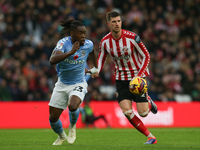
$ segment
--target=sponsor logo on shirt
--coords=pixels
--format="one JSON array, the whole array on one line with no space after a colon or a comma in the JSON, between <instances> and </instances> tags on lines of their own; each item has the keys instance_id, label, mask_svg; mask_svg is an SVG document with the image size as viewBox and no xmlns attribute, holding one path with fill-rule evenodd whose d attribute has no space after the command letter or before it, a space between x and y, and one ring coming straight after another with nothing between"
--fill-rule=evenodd
<instances>
[{"instance_id":1,"label":"sponsor logo on shirt","mask_svg":"<svg viewBox=\"0 0 200 150\"><path fill-rule=\"evenodd\" d=\"M130 55L125 55L123 54L122 56L118 57L112 57L116 60L120 60L123 59L127 61L129 61Z\"/></svg>"},{"instance_id":2,"label":"sponsor logo on shirt","mask_svg":"<svg viewBox=\"0 0 200 150\"><path fill-rule=\"evenodd\" d=\"M66 58L64 61L67 63L72 64L81 64L85 63L85 60L70 60Z\"/></svg>"},{"instance_id":3,"label":"sponsor logo on shirt","mask_svg":"<svg viewBox=\"0 0 200 150\"><path fill-rule=\"evenodd\" d=\"M122 55L119 57L112 57L116 60L119 60L124 59L125 61L129 61L130 55L129 53L128 55L129 48L127 48L126 46L122 48L121 51Z\"/></svg>"}]
</instances>

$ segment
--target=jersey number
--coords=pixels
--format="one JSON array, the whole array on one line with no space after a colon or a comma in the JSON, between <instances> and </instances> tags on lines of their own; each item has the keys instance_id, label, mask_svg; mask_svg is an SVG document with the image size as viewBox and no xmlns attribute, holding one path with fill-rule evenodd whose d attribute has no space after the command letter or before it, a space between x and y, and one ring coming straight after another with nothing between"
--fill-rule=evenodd
<instances>
[{"instance_id":1,"label":"jersey number","mask_svg":"<svg viewBox=\"0 0 200 150\"><path fill-rule=\"evenodd\" d=\"M78 86L74 88L73 91L77 91L82 92L83 91L83 87L79 86Z\"/></svg>"}]
</instances>

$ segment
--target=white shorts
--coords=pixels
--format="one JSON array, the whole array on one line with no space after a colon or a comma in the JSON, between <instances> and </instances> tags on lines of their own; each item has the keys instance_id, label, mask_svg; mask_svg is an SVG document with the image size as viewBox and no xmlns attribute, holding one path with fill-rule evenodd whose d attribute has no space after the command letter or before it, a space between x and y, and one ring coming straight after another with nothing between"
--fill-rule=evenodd
<instances>
[{"instance_id":1,"label":"white shorts","mask_svg":"<svg viewBox=\"0 0 200 150\"><path fill-rule=\"evenodd\" d=\"M74 95L78 96L81 100L82 102L84 98L86 93L87 93L87 86L88 86L87 82L74 84L75 85L68 85L61 82L58 77L58 81L57 81L53 90L53 92L50 100L49 105L50 106L62 109L66 109L68 105L69 98L73 95Z\"/></svg>"}]
</instances>

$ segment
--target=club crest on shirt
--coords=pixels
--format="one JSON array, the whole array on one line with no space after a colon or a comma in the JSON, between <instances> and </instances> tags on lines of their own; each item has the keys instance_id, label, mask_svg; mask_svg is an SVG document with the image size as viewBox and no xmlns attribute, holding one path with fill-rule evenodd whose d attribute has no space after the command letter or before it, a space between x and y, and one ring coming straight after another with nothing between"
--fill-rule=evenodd
<instances>
[{"instance_id":1,"label":"club crest on shirt","mask_svg":"<svg viewBox=\"0 0 200 150\"><path fill-rule=\"evenodd\" d=\"M128 63L130 56L131 55L127 54L129 51L129 47L128 49L125 45L122 49L123 53L124 52L123 56L124 54L124 58L122 59L125 59Z\"/></svg>"},{"instance_id":2,"label":"club crest on shirt","mask_svg":"<svg viewBox=\"0 0 200 150\"><path fill-rule=\"evenodd\" d=\"M81 57L84 57L85 55L85 51L83 49L81 52Z\"/></svg>"},{"instance_id":3,"label":"club crest on shirt","mask_svg":"<svg viewBox=\"0 0 200 150\"><path fill-rule=\"evenodd\" d=\"M126 46L122 48L122 51L127 52L128 52L128 48Z\"/></svg>"},{"instance_id":4,"label":"club crest on shirt","mask_svg":"<svg viewBox=\"0 0 200 150\"><path fill-rule=\"evenodd\" d=\"M115 60L119 60L118 61L123 59L124 61L128 62L130 59L130 49L128 47L124 46L125 47L117 47L117 51L121 51L119 53L122 55L120 56L115 56L113 57ZM112 52L112 49L111 50Z\"/></svg>"}]
</instances>

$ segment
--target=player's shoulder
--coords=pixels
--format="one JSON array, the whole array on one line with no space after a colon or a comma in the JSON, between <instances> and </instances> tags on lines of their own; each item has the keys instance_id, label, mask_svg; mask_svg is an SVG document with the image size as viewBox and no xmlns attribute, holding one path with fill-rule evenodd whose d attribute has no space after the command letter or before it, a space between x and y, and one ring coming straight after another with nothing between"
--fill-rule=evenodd
<instances>
[{"instance_id":1,"label":"player's shoulder","mask_svg":"<svg viewBox=\"0 0 200 150\"><path fill-rule=\"evenodd\" d=\"M107 39L111 38L111 32L110 32L104 36L101 41L101 43L104 41L109 40Z\"/></svg>"},{"instance_id":2,"label":"player's shoulder","mask_svg":"<svg viewBox=\"0 0 200 150\"><path fill-rule=\"evenodd\" d=\"M137 34L131 31L127 30L122 30L124 36L131 37L135 37Z\"/></svg>"},{"instance_id":3,"label":"player's shoulder","mask_svg":"<svg viewBox=\"0 0 200 150\"><path fill-rule=\"evenodd\" d=\"M135 33L131 31L127 30L122 30L124 36L128 38L134 39L137 43L140 43L141 41L139 35L138 35Z\"/></svg>"},{"instance_id":4,"label":"player's shoulder","mask_svg":"<svg viewBox=\"0 0 200 150\"><path fill-rule=\"evenodd\" d=\"M85 44L83 45L86 45L93 46L93 42L91 40L87 39L85 39Z\"/></svg>"},{"instance_id":5,"label":"player's shoulder","mask_svg":"<svg viewBox=\"0 0 200 150\"><path fill-rule=\"evenodd\" d=\"M70 42L71 42L71 38L72 37L69 36L65 37L59 40L58 43L60 43L64 44Z\"/></svg>"},{"instance_id":6,"label":"player's shoulder","mask_svg":"<svg viewBox=\"0 0 200 150\"><path fill-rule=\"evenodd\" d=\"M62 47L66 47L63 45L70 45L65 43L71 42L71 37L65 37L63 38L58 41L56 46L54 50L61 50L64 48Z\"/></svg>"},{"instance_id":7,"label":"player's shoulder","mask_svg":"<svg viewBox=\"0 0 200 150\"><path fill-rule=\"evenodd\" d=\"M90 49L90 51L92 51L94 46L93 42L91 40L87 39L85 39L85 43L84 44L83 49Z\"/></svg>"}]
</instances>

